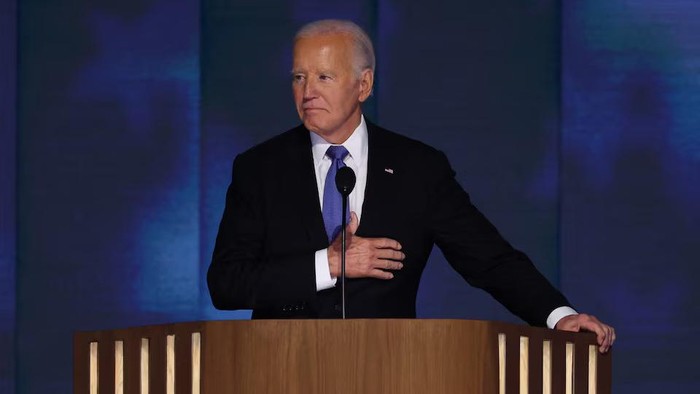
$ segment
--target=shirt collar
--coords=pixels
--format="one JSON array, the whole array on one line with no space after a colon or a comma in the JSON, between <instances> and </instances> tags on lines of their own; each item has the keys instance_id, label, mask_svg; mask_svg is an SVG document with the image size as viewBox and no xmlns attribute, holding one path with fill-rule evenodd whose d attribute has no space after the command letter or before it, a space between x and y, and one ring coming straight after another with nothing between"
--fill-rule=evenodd
<instances>
[{"instance_id":1,"label":"shirt collar","mask_svg":"<svg viewBox=\"0 0 700 394\"><path fill-rule=\"evenodd\" d=\"M355 162L362 162L367 154L367 145L368 135L367 126L363 115L361 115L361 122L351 135L342 145L348 150L350 157L352 157ZM312 152L315 163L319 163L324 157L327 150L332 144L328 142L316 133L310 132L312 147Z\"/></svg>"}]
</instances>

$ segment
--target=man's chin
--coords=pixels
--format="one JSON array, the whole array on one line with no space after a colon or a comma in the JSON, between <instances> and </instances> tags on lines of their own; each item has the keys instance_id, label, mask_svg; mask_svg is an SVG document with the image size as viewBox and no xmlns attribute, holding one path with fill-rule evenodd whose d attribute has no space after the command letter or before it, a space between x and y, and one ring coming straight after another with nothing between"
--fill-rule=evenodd
<instances>
[{"instance_id":1,"label":"man's chin","mask_svg":"<svg viewBox=\"0 0 700 394\"><path fill-rule=\"evenodd\" d=\"M303 120L303 122L304 126L310 131L322 136L324 135L323 128L316 122L311 121L311 120L307 118Z\"/></svg>"}]
</instances>

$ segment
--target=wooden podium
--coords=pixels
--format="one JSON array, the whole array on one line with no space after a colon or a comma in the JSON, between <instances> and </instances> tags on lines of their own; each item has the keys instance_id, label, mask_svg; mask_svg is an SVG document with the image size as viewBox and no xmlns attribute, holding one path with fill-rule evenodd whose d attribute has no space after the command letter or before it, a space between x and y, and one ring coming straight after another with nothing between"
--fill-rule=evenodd
<instances>
[{"instance_id":1,"label":"wooden podium","mask_svg":"<svg viewBox=\"0 0 700 394\"><path fill-rule=\"evenodd\" d=\"M611 393L611 354L598 354L594 335L590 333L571 333L487 321L400 319L353 319L349 320L274 320L194 322L113 330L76 333L74 341L74 394L177 394L284 393L315 394L358 393L482 393L486 394L521 393Z\"/></svg>"}]
</instances>

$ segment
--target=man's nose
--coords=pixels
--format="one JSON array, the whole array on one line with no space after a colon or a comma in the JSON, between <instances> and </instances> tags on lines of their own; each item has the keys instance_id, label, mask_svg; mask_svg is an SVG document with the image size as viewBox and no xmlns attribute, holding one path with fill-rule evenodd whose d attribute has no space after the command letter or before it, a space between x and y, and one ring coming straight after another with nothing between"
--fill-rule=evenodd
<instances>
[{"instance_id":1,"label":"man's nose","mask_svg":"<svg viewBox=\"0 0 700 394\"><path fill-rule=\"evenodd\" d=\"M303 90L305 99L310 99L315 97L316 93L316 85L312 79L307 79L304 84Z\"/></svg>"}]
</instances>

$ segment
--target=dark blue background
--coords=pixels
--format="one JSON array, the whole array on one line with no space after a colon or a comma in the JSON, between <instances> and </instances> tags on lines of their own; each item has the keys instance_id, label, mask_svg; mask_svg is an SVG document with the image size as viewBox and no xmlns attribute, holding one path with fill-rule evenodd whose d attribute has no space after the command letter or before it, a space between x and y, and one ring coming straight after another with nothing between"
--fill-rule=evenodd
<instances>
[{"instance_id":1,"label":"dark blue background","mask_svg":"<svg viewBox=\"0 0 700 394\"><path fill-rule=\"evenodd\" d=\"M16 153L16 116L17 28L16 5L14 1L0 1L0 393L12 393L14 389L15 357L14 357L16 302L15 292L16 280Z\"/></svg>"},{"instance_id":2,"label":"dark blue background","mask_svg":"<svg viewBox=\"0 0 700 394\"><path fill-rule=\"evenodd\" d=\"M363 1L103 0L63 2L3 0L0 13L0 393L63 393L71 391L71 336L74 331L200 319L248 318L248 312L219 312L212 309L204 281L234 154L297 124L290 88L291 37L300 24L323 17L351 18L367 29L375 41L378 59L375 93L364 112L377 123L445 150L461 182L476 203L516 247L523 249L580 310L593 313L617 327L620 338L615 350L614 389L616 393L698 392L700 387L692 356L700 352L697 275L700 252L700 79L700 4L689 0L618 2L591 0L573 2L496 0L487 2L370 0ZM435 251L422 283L418 307L421 317L457 317L517 321L486 295L468 287Z\"/></svg>"}]
</instances>

